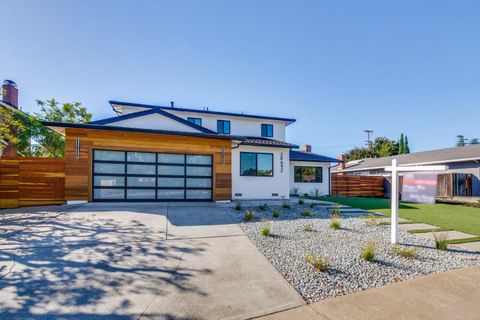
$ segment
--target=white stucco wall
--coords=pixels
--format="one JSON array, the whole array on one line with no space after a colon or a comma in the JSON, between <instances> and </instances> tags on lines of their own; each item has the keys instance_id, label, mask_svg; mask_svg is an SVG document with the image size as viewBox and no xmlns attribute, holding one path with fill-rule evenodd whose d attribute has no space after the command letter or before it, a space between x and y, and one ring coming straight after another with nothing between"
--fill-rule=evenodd
<instances>
[{"instance_id":1,"label":"white stucco wall","mask_svg":"<svg viewBox=\"0 0 480 320\"><path fill-rule=\"evenodd\" d=\"M328 195L330 191L329 188L330 179L329 172L330 163L314 162L292 161L290 163L290 193L294 194L293 193L293 188L299 188L298 194L302 195L306 193L310 195L315 195L314 189L317 188L319 189L319 195ZM319 167L323 167L323 178L322 183L302 183L294 182L294 166Z\"/></svg>"},{"instance_id":2,"label":"white stucco wall","mask_svg":"<svg viewBox=\"0 0 480 320\"><path fill-rule=\"evenodd\" d=\"M200 131L187 125L181 123L177 121L156 113L157 114L151 114L140 117L133 118L111 123L106 125L125 127L140 128L144 129L165 130L177 131L188 132L200 132Z\"/></svg>"},{"instance_id":3,"label":"white stucco wall","mask_svg":"<svg viewBox=\"0 0 480 320\"><path fill-rule=\"evenodd\" d=\"M273 124L273 135L272 139L283 141L285 141L285 130L286 124L282 121L276 121L264 119L244 118L211 114L196 113L170 110L166 110L166 111L186 120L189 117L202 118L202 126L215 132L217 132L217 120L227 120L231 122L231 135L251 136L260 137L261 135L261 124Z\"/></svg>"},{"instance_id":4,"label":"white stucco wall","mask_svg":"<svg viewBox=\"0 0 480 320\"><path fill-rule=\"evenodd\" d=\"M289 148L279 148L248 146L242 146L232 150L232 199L281 199L282 197L289 198ZM273 153L274 170L273 177L240 176L240 152L248 152ZM271 195L275 193L279 196ZM242 194L240 196L235 194Z\"/></svg>"}]
</instances>

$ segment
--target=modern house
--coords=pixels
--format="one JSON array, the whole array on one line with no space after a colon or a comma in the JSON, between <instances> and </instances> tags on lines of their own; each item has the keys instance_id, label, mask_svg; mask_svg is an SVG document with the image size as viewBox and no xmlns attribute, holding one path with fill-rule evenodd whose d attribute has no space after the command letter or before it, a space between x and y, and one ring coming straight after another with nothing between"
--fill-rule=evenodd
<instances>
[{"instance_id":1,"label":"modern house","mask_svg":"<svg viewBox=\"0 0 480 320\"><path fill-rule=\"evenodd\" d=\"M390 174L384 170L386 166L391 165L392 159L396 158L400 166L405 165L411 166L422 165L446 165L448 169L438 174L437 196L441 198L464 197L476 197L480 196L480 145L469 145L462 147L457 147L420 152L388 157L374 158L367 158L360 160L340 163L338 167L331 171L335 174L354 175L377 175L388 177ZM389 194L389 189L387 184L386 193Z\"/></svg>"},{"instance_id":2,"label":"modern house","mask_svg":"<svg viewBox=\"0 0 480 320\"><path fill-rule=\"evenodd\" d=\"M294 188L301 193L328 194L330 186L330 164L339 160L312 153L308 145L300 151L293 151L297 146L286 141L286 127L294 123L295 119L267 116L211 111L206 108L200 109L176 108L172 102L169 107L114 101L110 101L111 108L117 113L116 117L96 121L86 124L44 122L46 126L66 137L65 173L65 191L67 201L219 201L238 199L275 199L288 198Z\"/></svg>"}]
</instances>

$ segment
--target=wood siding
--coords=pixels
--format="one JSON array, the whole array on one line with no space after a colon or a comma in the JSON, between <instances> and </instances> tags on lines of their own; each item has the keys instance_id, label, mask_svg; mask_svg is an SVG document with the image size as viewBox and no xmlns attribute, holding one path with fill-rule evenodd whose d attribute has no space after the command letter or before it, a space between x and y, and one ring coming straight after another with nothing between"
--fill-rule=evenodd
<instances>
[{"instance_id":1,"label":"wood siding","mask_svg":"<svg viewBox=\"0 0 480 320\"><path fill-rule=\"evenodd\" d=\"M65 164L64 159L17 157L2 157L0 160L0 208L12 208L43 205L55 205L65 203Z\"/></svg>"},{"instance_id":2,"label":"wood siding","mask_svg":"<svg viewBox=\"0 0 480 320\"><path fill-rule=\"evenodd\" d=\"M363 176L341 175L333 174L331 177L331 194L334 196L357 197L384 197L384 178L380 176Z\"/></svg>"},{"instance_id":3,"label":"wood siding","mask_svg":"<svg viewBox=\"0 0 480 320\"><path fill-rule=\"evenodd\" d=\"M213 192L212 196L214 201L231 200L231 140L195 137L188 137L119 131L67 128L66 133L65 174L66 172L65 191L67 200L85 200L92 201L92 149L163 152L169 153L211 155L213 156ZM76 159L75 150L75 139L79 137L80 145L79 159ZM224 163L222 163L222 147L224 151Z\"/></svg>"}]
</instances>

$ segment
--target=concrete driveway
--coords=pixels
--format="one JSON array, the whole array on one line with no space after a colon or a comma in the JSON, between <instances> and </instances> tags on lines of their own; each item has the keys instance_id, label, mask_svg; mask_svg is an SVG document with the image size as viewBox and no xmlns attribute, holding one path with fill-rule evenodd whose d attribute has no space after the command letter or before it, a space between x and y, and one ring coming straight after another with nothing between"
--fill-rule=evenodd
<instances>
[{"instance_id":1,"label":"concrete driveway","mask_svg":"<svg viewBox=\"0 0 480 320\"><path fill-rule=\"evenodd\" d=\"M0 224L3 228L0 237L0 318L5 319L238 319L244 319L290 308L304 304L302 299L251 243L238 226L232 223L221 205L209 204L159 204L132 203L128 204L91 204L74 208L63 207L43 208L44 214L34 209L0 212Z\"/></svg>"}]
</instances>

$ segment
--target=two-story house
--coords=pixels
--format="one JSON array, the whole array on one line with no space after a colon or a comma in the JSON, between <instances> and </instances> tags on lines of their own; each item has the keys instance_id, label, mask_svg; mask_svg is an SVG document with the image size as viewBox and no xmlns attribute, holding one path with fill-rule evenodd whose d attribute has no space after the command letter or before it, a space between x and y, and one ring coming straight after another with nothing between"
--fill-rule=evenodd
<instances>
[{"instance_id":1,"label":"two-story house","mask_svg":"<svg viewBox=\"0 0 480 320\"><path fill-rule=\"evenodd\" d=\"M237 199L274 199L289 198L290 192L328 194L330 186L330 164L338 160L312 153L308 145L300 151L291 150L299 147L285 141L286 127L294 123L295 119L237 113L231 113L197 109L176 108L173 103L169 107L114 101L109 101L117 117L94 121L88 124L44 123L48 127L66 137L66 197L68 201L217 201Z\"/></svg>"}]
</instances>

